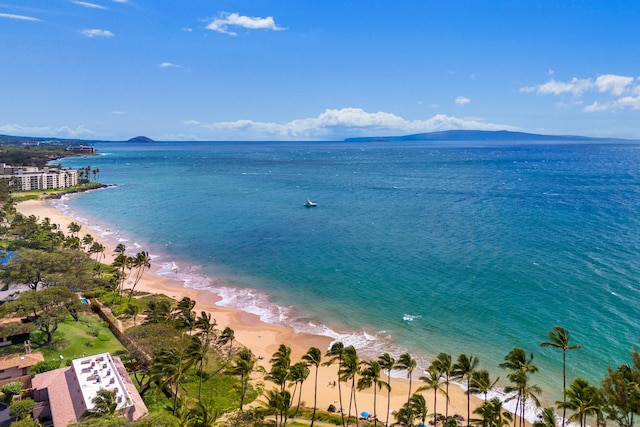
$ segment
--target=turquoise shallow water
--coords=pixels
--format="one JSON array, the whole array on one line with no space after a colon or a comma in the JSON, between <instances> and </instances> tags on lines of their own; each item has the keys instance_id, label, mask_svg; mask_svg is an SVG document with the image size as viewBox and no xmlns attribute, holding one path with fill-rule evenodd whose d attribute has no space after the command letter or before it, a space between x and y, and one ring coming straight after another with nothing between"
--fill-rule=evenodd
<instances>
[{"instance_id":1,"label":"turquoise shallow water","mask_svg":"<svg viewBox=\"0 0 640 427\"><path fill-rule=\"evenodd\" d=\"M557 399L561 388L561 352L538 347L554 324L565 326L585 349L570 353L568 373L597 382L610 366L628 361L628 353L640 337L638 273L640 269L640 146L631 144L545 144L525 145L478 143L392 145L332 143L159 143L132 146L114 143L97 143L99 157L63 160L64 166L98 166L100 180L115 187L66 198L59 203L102 233L126 240L127 247L149 250L168 276L175 261L188 286L214 288L224 296L224 304L256 312L269 322L290 324L300 331L323 333L358 347L363 355L377 356L385 351L411 351L424 365L439 351L477 354L483 367L505 378L497 366L512 347L519 346L534 353L541 370L535 381ZM302 207L306 196L319 203L317 208Z\"/></svg>"}]
</instances>

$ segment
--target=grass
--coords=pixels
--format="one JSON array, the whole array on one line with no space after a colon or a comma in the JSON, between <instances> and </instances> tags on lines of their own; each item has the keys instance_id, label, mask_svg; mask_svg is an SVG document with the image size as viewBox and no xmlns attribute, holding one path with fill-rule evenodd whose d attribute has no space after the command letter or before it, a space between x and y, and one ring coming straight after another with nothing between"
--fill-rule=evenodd
<instances>
[{"instance_id":1,"label":"grass","mask_svg":"<svg viewBox=\"0 0 640 427\"><path fill-rule=\"evenodd\" d=\"M99 188L103 185L95 182L84 185L79 185L71 187L52 189L39 190L21 191L15 191L10 194L14 202L18 202L30 200L37 200L44 197L48 197L57 196L69 193L74 193Z\"/></svg>"},{"instance_id":2,"label":"grass","mask_svg":"<svg viewBox=\"0 0 640 427\"><path fill-rule=\"evenodd\" d=\"M67 360L71 360L79 357L107 352L114 353L126 351L124 347L116 338L105 323L97 315L91 314L82 314L78 323L69 316L64 322L60 324L55 335L53 348L42 347L41 349L46 360L60 358L60 356Z\"/></svg>"}]
</instances>

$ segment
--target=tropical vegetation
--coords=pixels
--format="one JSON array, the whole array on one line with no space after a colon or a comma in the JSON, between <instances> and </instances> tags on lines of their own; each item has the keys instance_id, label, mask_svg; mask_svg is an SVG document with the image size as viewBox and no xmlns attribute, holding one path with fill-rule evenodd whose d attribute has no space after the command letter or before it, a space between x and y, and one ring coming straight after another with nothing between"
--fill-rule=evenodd
<instances>
[{"instance_id":1,"label":"tropical vegetation","mask_svg":"<svg viewBox=\"0 0 640 427\"><path fill-rule=\"evenodd\" d=\"M478 355L439 353L428 366L420 367L416 358L408 352L396 355L385 353L376 358L362 358L355 347L336 341L324 352L313 346L296 361L289 346L281 344L269 359L267 369L250 349L237 342L234 331L227 325L218 325L210 312L196 310L196 301L189 298L177 299L137 291L145 271L152 267L148 251L130 252L124 244L116 246L111 263L105 263L107 249L75 222L63 229L49 219L22 215L15 210L9 188L0 186L2 213L0 220L0 250L13 254L10 261L0 267L0 279L3 287L23 290L12 300L0 305L0 317L26 324L32 346L44 352L47 360L34 369L39 372L59 367L58 354L68 360L82 353L109 351L122 357L151 414L145 419L132 423L118 413L113 395L105 391L97 395L93 408L77 426L121 425L214 426L315 424L350 425L439 426L524 427L527 420L535 417L532 407L537 407L537 427L564 427L566 422L604 426L607 421L621 427L632 427L640 410L640 356L634 348L629 362L608 369L599 385L578 377L570 378L568 352L582 347L570 341L570 331L555 325L539 346L561 350L562 376L558 381L564 391L554 405L540 408L542 391L534 379L539 370L532 353L520 347L512 348L499 366L505 373L502 389L507 396L501 401L491 395L500 378L491 375L499 370L481 368ZM338 399L333 408L318 408L319 367L334 365ZM452 383L460 384L467 394L466 413L450 415L450 399ZM26 398L12 406L16 425L36 425L37 421L29 418L33 402ZM390 415L390 400L398 380L392 373L408 379L408 392L400 397L404 404ZM1 389L8 402L13 402L12 396L23 392L14 383ZM313 391L313 401L303 401L303 389ZM100 311L110 321L104 322L90 310ZM374 408L366 417L358 407ZM122 345L111 330L118 323L122 328L116 331ZM6 352L23 348L19 345L2 349ZM507 403L513 403L513 414L504 408ZM474 409L471 404L472 394L478 396ZM378 414L378 407L387 407L384 415ZM361 401L371 395L371 401Z\"/></svg>"}]
</instances>

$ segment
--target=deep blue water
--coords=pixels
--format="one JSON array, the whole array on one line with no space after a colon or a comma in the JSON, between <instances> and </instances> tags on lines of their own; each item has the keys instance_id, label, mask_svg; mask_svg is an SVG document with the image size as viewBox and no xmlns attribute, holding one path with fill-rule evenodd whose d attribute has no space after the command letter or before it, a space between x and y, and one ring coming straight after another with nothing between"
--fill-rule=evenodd
<instances>
[{"instance_id":1,"label":"deep blue water","mask_svg":"<svg viewBox=\"0 0 640 427\"><path fill-rule=\"evenodd\" d=\"M266 321L293 324L298 330L323 333L357 346L362 354L376 356L387 350L410 351L426 366L430 356L441 352L478 354L483 367L505 378L497 366L515 345L533 353L541 371L534 380L558 399L561 386L561 352L538 346L553 325L569 328L573 340L585 348L570 353L568 373L597 383L608 367L629 361L628 354L640 336L638 313L640 257L640 146L631 144L553 144L521 145L481 143L452 144L242 143L158 143L143 145L97 143L98 157L65 159L64 166L100 168L99 181L116 186L64 199L70 213L85 219L87 225L124 239L133 252L139 247L152 253L168 275L173 261L190 286L217 288L225 297L225 303L261 314ZM319 204L315 209L302 206L306 196Z\"/></svg>"}]
</instances>

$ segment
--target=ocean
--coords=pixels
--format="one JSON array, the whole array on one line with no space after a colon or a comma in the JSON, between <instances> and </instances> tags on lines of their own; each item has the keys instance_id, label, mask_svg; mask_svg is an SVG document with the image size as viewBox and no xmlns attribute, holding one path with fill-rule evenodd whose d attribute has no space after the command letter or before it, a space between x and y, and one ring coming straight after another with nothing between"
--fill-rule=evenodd
<instances>
[{"instance_id":1,"label":"ocean","mask_svg":"<svg viewBox=\"0 0 640 427\"><path fill-rule=\"evenodd\" d=\"M98 157L62 159L63 166L99 168L97 178L111 188L65 197L56 203L68 213L82 220L85 228L125 243L131 251L148 250L164 275L172 276L174 262L187 287L212 289L223 297L222 304L258 314L267 322L292 326L298 331L322 334L355 346L362 357L409 351L424 369L438 352L475 354L480 358L480 366L505 379L507 373L497 366L514 346L533 353L540 370L531 380L542 387L550 403L562 397L562 352L539 346L554 325L565 326L584 349L568 352L568 380L580 376L597 385L608 367L626 363L640 336L638 311L640 296L640 145L614 143L517 143L482 141L442 143L245 142L97 143ZM303 207L306 196L319 205L313 208Z\"/></svg>"}]
</instances>

